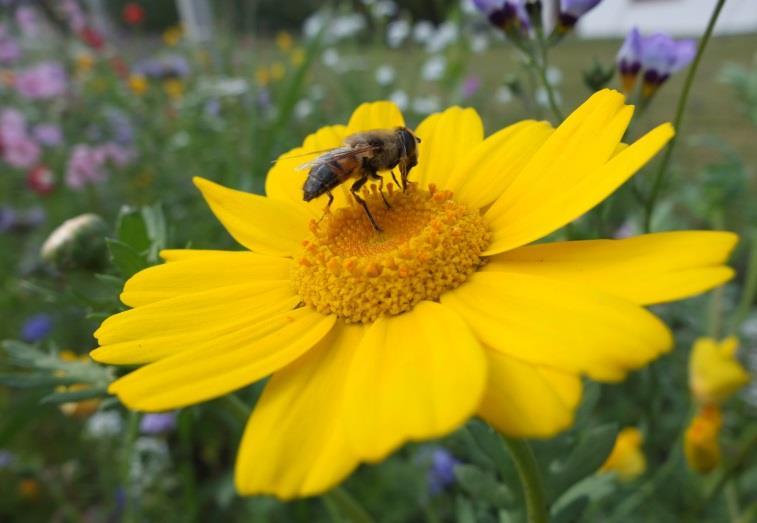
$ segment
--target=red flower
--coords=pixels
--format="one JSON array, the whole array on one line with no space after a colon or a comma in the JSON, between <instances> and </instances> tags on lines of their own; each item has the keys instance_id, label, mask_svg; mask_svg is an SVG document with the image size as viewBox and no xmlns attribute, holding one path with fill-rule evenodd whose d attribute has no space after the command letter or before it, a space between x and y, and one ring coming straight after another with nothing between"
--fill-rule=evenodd
<instances>
[{"instance_id":1,"label":"red flower","mask_svg":"<svg viewBox=\"0 0 757 523\"><path fill-rule=\"evenodd\" d=\"M104 38L98 31L93 28L89 26L85 26L79 33L79 37L89 46L99 51L104 45Z\"/></svg>"},{"instance_id":2,"label":"red flower","mask_svg":"<svg viewBox=\"0 0 757 523\"><path fill-rule=\"evenodd\" d=\"M130 25L137 25L144 21L145 15L145 11L143 7L139 4L134 2L130 2L125 5L122 11L122 18L124 22Z\"/></svg>"},{"instance_id":3,"label":"red flower","mask_svg":"<svg viewBox=\"0 0 757 523\"><path fill-rule=\"evenodd\" d=\"M45 195L53 191L55 184L55 180L53 172L45 166L39 165L29 170L26 177L27 186L33 191L39 195Z\"/></svg>"}]
</instances>

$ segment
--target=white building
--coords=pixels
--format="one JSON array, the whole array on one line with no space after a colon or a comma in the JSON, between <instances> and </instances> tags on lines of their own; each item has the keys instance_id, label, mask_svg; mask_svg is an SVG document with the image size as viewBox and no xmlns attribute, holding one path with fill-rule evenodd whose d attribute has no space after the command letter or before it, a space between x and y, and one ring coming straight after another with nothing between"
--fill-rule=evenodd
<instances>
[{"instance_id":1,"label":"white building","mask_svg":"<svg viewBox=\"0 0 757 523\"><path fill-rule=\"evenodd\" d=\"M664 32L677 36L701 36L717 0L603 0L599 5L579 21L578 33L585 37L622 37L634 26L638 27L643 33ZM715 28L715 35L757 33L757 0L727 0Z\"/></svg>"}]
</instances>

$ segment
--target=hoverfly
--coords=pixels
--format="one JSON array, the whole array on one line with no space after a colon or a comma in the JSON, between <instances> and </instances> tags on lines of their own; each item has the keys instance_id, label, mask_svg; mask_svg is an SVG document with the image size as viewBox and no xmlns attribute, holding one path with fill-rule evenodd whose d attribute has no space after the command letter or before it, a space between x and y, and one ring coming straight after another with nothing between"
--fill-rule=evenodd
<instances>
[{"instance_id":1,"label":"hoverfly","mask_svg":"<svg viewBox=\"0 0 757 523\"><path fill-rule=\"evenodd\" d=\"M342 146L326 151L316 159L299 168L310 168L303 189L303 200L308 201L324 194L329 196L328 207L330 207L334 198L330 191L353 177L358 179L351 185L350 191L355 199L363 208L374 229L379 232L382 230L376 222L365 201L358 193L369 179L379 180L380 193L387 208L391 208L383 193L384 180L377 172L390 169L395 185L400 186L392 169L399 167L402 191L406 190L409 172L418 162L417 144L421 141L408 127L398 127L394 129L377 129L354 134L347 136Z\"/></svg>"}]
</instances>

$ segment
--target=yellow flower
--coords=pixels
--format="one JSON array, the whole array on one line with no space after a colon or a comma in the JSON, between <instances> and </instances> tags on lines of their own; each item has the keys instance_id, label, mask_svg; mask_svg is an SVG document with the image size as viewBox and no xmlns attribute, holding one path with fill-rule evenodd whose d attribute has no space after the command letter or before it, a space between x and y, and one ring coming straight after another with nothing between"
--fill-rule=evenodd
<instances>
[{"instance_id":1,"label":"yellow flower","mask_svg":"<svg viewBox=\"0 0 757 523\"><path fill-rule=\"evenodd\" d=\"M737 338L729 337L720 342L712 338L700 338L695 341L689 360L689 380L692 393L700 404L720 404L750 381L750 376L735 357L739 343Z\"/></svg>"},{"instance_id":2,"label":"yellow flower","mask_svg":"<svg viewBox=\"0 0 757 523\"><path fill-rule=\"evenodd\" d=\"M184 92L184 86L182 81L174 78L170 78L163 81L163 88L165 92L171 99L176 100L180 99Z\"/></svg>"},{"instance_id":3,"label":"yellow flower","mask_svg":"<svg viewBox=\"0 0 757 523\"><path fill-rule=\"evenodd\" d=\"M602 466L600 470L604 472L611 472L616 473L619 478L625 481L633 480L644 472L646 468L646 460L642 448L643 437L640 431L634 427L627 427L620 431L618 435L612 451L610 455Z\"/></svg>"},{"instance_id":4,"label":"yellow flower","mask_svg":"<svg viewBox=\"0 0 757 523\"><path fill-rule=\"evenodd\" d=\"M292 50L290 57L291 63L295 66L299 66L303 63L305 58L305 54L304 50L300 48L297 48Z\"/></svg>"},{"instance_id":5,"label":"yellow flower","mask_svg":"<svg viewBox=\"0 0 757 523\"><path fill-rule=\"evenodd\" d=\"M702 408L692 420L685 433L684 442L684 451L688 465L692 470L702 473L708 473L715 469L721 461L721 453L718 438L722 423L720 411L718 407L712 405Z\"/></svg>"},{"instance_id":6,"label":"yellow flower","mask_svg":"<svg viewBox=\"0 0 757 523\"><path fill-rule=\"evenodd\" d=\"M272 374L249 421L237 456L236 485L242 494L270 493L284 499L321 493L343 480L361 462L376 463L405 443L446 435L477 414L504 433L520 437L548 437L570 426L581 395L581 376L613 383L672 348L669 329L642 306L684 298L719 285L733 275L723 264L737 239L728 232L670 232L625 239L532 244L593 208L653 157L674 134L670 124L661 125L626 148L617 147L634 111L619 93L607 89L591 97L558 128L532 120L516 123L484 139L482 122L475 110L452 107L418 124L419 164L410 172L411 185L405 193L388 183L388 210L373 186L362 194L383 231L377 234L344 185L335 188L332 211L324 215L325 197L303 203L301 159L290 157L339 146L349 134L405 125L398 107L387 101L360 105L346 124L325 127L306 138L302 146L284 154L268 173L265 196L235 191L198 177L194 180L215 215L246 251L168 250L161 253L167 263L144 270L128 280L120 299L133 309L109 317L95 333L100 345L90 356L103 363L145 366L112 383L109 390L130 408L149 411L171 410L222 396Z\"/></svg>"},{"instance_id":7,"label":"yellow flower","mask_svg":"<svg viewBox=\"0 0 757 523\"><path fill-rule=\"evenodd\" d=\"M128 79L128 85L130 89L135 95L140 96L144 94L149 88L149 84L145 76L140 74L131 74Z\"/></svg>"},{"instance_id":8,"label":"yellow flower","mask_svg":"<svg viewBox=\"0 0 757 523\"><path fill-rule=\"evenodd\" d=\"M60 411L65 415L78 418L86 418L96 411L100 403L100 399L91 399L82 401L62 403L59 407ZM60 351L59 358L63 361L88 363L90 360L87 355L79 356L71 351ZM74 384L72 385L56 387L56 392L72 392L84 390L90 387L85 384ZM60 371L60 375L64 375L65 371Z\"/></svg>"},{"instance_id":9,"label":"yellow flower","mask_svg":"<svg viewBox=\"0 0 757 523\"><path fill-rule=\"evenodd\" d=\"M181 27L177 26L173 26L165 30L162 36L164 43L169 46L176 46L179 42L183 36L183 31Z\"/></svg>"},{"instance_id":10,"label":"yellow flower","mask_svg":"<svg viewBox=\"0 0 757 523\"><path fill-rule=\"evenodd\" d=\"M266 67L258 67L255 72L255 78L256 82L259 86L264 87L270 83L271 79L271 75L270 70Z\"/></svg>"},{"instance_id":11,"label":"yellow flower","mask_svg":"<svg viewBox=\"0 0 757 523\"><path fill-rule=\"evenodd\" d=\"M278 62L274 62L270 67L270 77L273 81L277 81L281 80L284 76L286 72L285 66Z\"/></svg>"},{"instance_id":12,"label":"yellow flower","mask_svg":"<svg viewBox=\"0 0 757 523\"><path fill-rule=\"evenodd\" d=\"M285 31L281 31L276 34L275 41L278 48L282 51L286 52L292 49L294 41L290 33Z\"/></svg>"},{"instance_id":13,"label":"yellow flower","mask_svg":"<svg viewBox=\"0 0 757 523\"><path fill-rule=\"evenodd\" d=\"M83 52L76 55L75 61L76 65L76 70L81 73L85 73L91 71L94 65L94 57L89 53Z\"/></svg>"}]
</instances>

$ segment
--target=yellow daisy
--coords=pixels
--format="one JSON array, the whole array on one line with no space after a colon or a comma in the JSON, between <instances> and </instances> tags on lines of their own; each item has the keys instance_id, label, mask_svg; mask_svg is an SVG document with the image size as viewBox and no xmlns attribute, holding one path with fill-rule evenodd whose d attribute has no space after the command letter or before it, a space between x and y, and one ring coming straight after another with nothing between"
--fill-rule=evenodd
<instances>
[{"instance_id":1,"label":"yellow daisy","mask_svg":"<svg viewBox=\"0 0 757 523\"><path fill-rule=\"evenodd\" d=\"M645 164L674 135L670 124L660 126L626 148L619 144L634 110L619 93L607 90L594 95L555 130L546 122L522 121L485 138L481 120L474 110L455 107L427 118L418 126L419 164L410 173L411 186L406 193L387 186L391 210L385 207L375 186L363 193L383 232L377 234L345 188L335 191L333 211L324 215L325 199L302 202L303 172L295 169L303 160L289 157L339 146L348 135L361 131L405 125L399 109L389 102L366 103L357 108L347 125L328 126L307 137L302 146L286 153L268 174L265 196L235 191L201 178L194 180L215 215L246 251L169 250L161 253L167 263L141 271L127 282L120 300L133 309L111 316L95 334L100 345L91 356L102 363L145 365L109 387L130 408L148 411L170 410L218 397L272 375L248 422L236 462L236 486L242 494L272 493L283 499L321 493L343 480L360 462L378 462L406 442L443 436L477 414L509 436L548 437L569 426L581 395L581 376L615 382L671 348L671 335L665 325L642 306L683 298L719 285L733 275L723 264L737 239L726 232L672 232L625 239L531 244L592 209Z\"/></svg>"}]
</instances>

